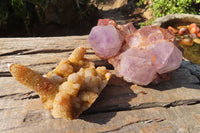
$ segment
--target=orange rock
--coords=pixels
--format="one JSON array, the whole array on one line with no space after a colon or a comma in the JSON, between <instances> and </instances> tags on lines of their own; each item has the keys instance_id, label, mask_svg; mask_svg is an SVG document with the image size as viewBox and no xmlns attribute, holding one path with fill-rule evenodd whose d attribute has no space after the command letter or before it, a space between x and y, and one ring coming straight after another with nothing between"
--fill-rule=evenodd
<instances>
[{"instance_id":1,"label":"orange rock","mask_svg":"<svg viewBox=\"0 0 200 133\"><path fill-rule=\"evenodd\" d=\"M178 31L179 36L180 35L184 34L187 30L187 28L183 27Z\"/></svg>"},{"instance_id":2,"label":"orange rock","mask_svg":"<svg viewBox=\"0 0 200 133\"><path fill-rule=\"evenodd\" d=\"M182 28L186 28L187 30L189 26L185 25L186 26L178 26L177 29L180 30Z\"/></svg>"},{"instance_id":3,"label":"orange rock","mask_svg":"<svg viewBox=\"0 0 200 133\"><path fill-rule=\"evenodd\" d=\"M193 44L193 40L189 38L184 38L186 39L182 39L181 42L182 44L188 46L192 46Z\"/></svg>"},{"instance_id":4,"label":"orange rock","mask_svg":"<svg viewBox=\"0 0 200 133\"><path fill-rule=\"evenodd\" d=\"M194 42L198 44L200 44L200 39L196 38L192 40L194 41Z\"/></svg>"},{"instance_id":5,"label":"orange rock","mask_svg":"<svg viewBox=\"0 0 200 133\"><path fill-rule=\"evenodd\" d=\"M200 32L196 34L198 35L196 36L200 37Z\"/></svg>"},{"instance_id":6,"label":"orange rock","mask_svg":"<svg viewBox=\"0 0 200 133\"><path fill-rule=\"evenodd\" d=\"M110 24L114 26L118 25L116 23L116 22L110 19L99 19L97 25L106 25Z\"/></svg>"},{"instance_id":7,"label":"orange rock","mask_svg":"<svg viewBox=\"0 0 200 133\"><path fill-rule=\"evenodd\" d=\"M174 28L170 26L168 26L168 30L175 34L176 33L179 31Z\"/></svg>"},{"instance_id":8,"label":"orange rock","mask_svg":"<svg viewBox=\"0 0 200 133\"><path fill-rule=\"evenodd\" d=\"M189 25L189 29L190 33L198 33L199 31L199 27L194 23L193 23Z\"/></svg>"}]
</instances>

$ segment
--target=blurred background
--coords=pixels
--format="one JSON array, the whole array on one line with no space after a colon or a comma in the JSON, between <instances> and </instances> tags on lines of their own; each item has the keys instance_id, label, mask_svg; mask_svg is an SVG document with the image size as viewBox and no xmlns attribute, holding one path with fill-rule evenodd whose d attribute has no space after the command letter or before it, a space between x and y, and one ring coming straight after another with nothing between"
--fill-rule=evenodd
<instances>
[{"instance_id":1,"label":"blurred background","mask_svg":"<svg viewBox=\"0 0 200 133\"><path fill-rule=\"evenodd\" d=\"M120 24L131 22L138 28L142 26L151 24L156 18L170 14L179 13L200 14L200 0L0 0L0 37L17 37L58 36L84 35L88 34L92 27L97 24L97 20L100 18L110 18L116 21Z\"/></svg>"}]
</instances>

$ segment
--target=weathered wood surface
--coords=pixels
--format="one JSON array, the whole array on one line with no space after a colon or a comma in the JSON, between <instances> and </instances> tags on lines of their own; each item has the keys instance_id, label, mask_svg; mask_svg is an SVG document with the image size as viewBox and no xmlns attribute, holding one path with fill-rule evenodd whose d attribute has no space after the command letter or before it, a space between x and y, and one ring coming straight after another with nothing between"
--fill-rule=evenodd
<instances>
[{"instance_id":1,"label":"weathered wood surface","mask_svg":"<svg viewBox=\"0 0 200 133\"><path fill-rule=\"evenodd\" d=\"M14 80L9 73L7 65L11 63L17 63L24 64L42 74L52 70L59 62L63 58L69 56L73 49L79 46L83 46L87 47L87 52L86 57L91 59L95 62L97 66L102 65L106 65L109 70L113 68L107 62L96 57L90 48L87 41L87 36L74 36L70 37L38 38L1 38L0 41L0 132L59 132L63 133L70 132L139 132L144 133L155 132L164 133L162 132L172 133L176 132L181 133L200 133L200 87L199 74L200 70L199 66L195 66L185 61L183 62L181 67L172 74L171 80L162 83L158 85L150 85L146 87L137 86L126 82L121 79L114 76L111 79L108 84L92 107L81 115L79 119L68 121L61 119L54 119L51 115L49 111L45 110L40 100L38 95Z\"/></svg>"}]
</instances>

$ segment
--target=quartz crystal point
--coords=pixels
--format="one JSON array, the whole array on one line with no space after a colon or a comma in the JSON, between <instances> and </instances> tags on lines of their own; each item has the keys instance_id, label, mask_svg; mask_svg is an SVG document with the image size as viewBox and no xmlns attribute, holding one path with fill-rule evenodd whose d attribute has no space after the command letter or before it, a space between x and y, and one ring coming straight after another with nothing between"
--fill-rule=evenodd
<instances>
[{"instance_id":1,"label":"quartz crystal point","mask_svg":"<svg viewBox=\"0 0 200 133\"><path fill-rule=\"evenodd\" d=\"M94 50L97 56L107 59L116 55L120 49L122 45L122 42L124 39L117 29L112 25L105 25L101 26L97 26L93 28L90 34L89 38L89 42Z\"/></svg>"},{"instance_id":2,"label":"quartz crystal point","mask_svg":"<svg viewBox=\"0 0 200 133\"><path fill-rule=\"evenodd\" d=\"M159 75L165 75L170 72L176 69L180 66L182 59L182 54L180 50L175 46L173 42L174 40L174 36L171 32L166 29L161 28L157 26L146 26L141 28L137 30L134 27L131 23L123 25L117 25L113 20L105 19L100 19L97 26L93 27L89 35L88 41L98 57L108 59L108 62L114 66L115 72L118 77L123 77L126 81L134 83L140 85L147 85L152 82L159 81L158 78L163 76Z\"/></svg>"}]
</instances>

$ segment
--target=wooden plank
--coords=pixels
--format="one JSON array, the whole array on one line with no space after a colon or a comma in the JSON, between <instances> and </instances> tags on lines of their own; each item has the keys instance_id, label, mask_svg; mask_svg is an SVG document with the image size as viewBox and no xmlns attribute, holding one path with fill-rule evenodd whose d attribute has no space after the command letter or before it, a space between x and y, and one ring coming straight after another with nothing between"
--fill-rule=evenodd
<instances>
[{"instance_id":1,"label":"wooden plank","mask_svg":"<svg viewBox=\"0 0 200 133\"><path fill-rule=\"evenodd\" d=\"M69 121L62 119L54 119L48 111L37 105L39 101L37 100L31 100L27 101L23 101L20 103L21 107L26 108L26 110L18 107L13 107L6 110L0 111L1 118L0 125L0 131L3 132L54 132L62 133L67 132L78 132L82 133L87 132L139 132L143 133L156 132L165 132L169 133L180 132L186 132L198 133L200 126L200 104L187 106L180 106L169 108L164 108L158 107L145 109L124 111L110 112L105 112L94 114L85 115L81 115L79 119Z\"/></svg>"},{"instance_id":2,"label":"wooden plank","mask_svg":"<svg viewBox=\"0 0 200 133\"><path fill-rule=\"evenodd\" d=\"M48 51L51 52L68 51L74 49L75 47L82 46L88 46L87 37L89 36L70 36L68 37L51 37L39 38L41 37L35 38L1 38L0 41L1 50L0 53L1 57L3 55L23 54L29 54L34 53L43 52L43 53Z\"/></svg>"},{"instance_id":3,"label":"wooden plank","mask_svg":"<svg viewBox=\"0 0 200 133\"><path fill-rule=\"evenodd\" d=\"M40 73L45 73L47 72L56 66L56 65L62 58L66 58L74 49L75 48L79 46L83 46L87 48L87 56L93 60L100 59L95 56L94 57L94 53L89 46L87 40L87 36L74 36L70 37L60 37L38 38L1 38L0 41L0 72L0 76L3 75L9 75L7 67L7 64L14 63L18 63L23 64L29 66Z\"/></svg>"},{"instance_id":4,"label":"wooden plank","mask_svg":"<svg viewBox=\"0 0 200 133\"><path fill-rule=\"evenodd\" d=\"M66 58L70 55L74 48L81 46L87 47L86 57L94 61L97 66L104 65L112 71L112 66L95 56L87 41L87 36L74 36L70 37L37 38L4 38L0 39L0 121L0 132L30 132L31 130L34 132L114 132L176 132L195 132L199 131L200 111L199 105L200 101L200 83L198 75L185 66L186 62L184 61L180 69L173 72L170 80L163 82L158 85L151 85L144 87L135 85L128 83L113 75L107 86L103 91L100 96L90 109L85 112L79 119L71 121L67 121L63 119L53 119L50 112L44 109L38 95L27 88L21 85L12 78L9 72L7 65L13 63L18 63L23 64L42 74L46 73L54 68L62 58ZM195 67L196 71L200 71L199 67Z\"/></svg>"}]
</instances>

